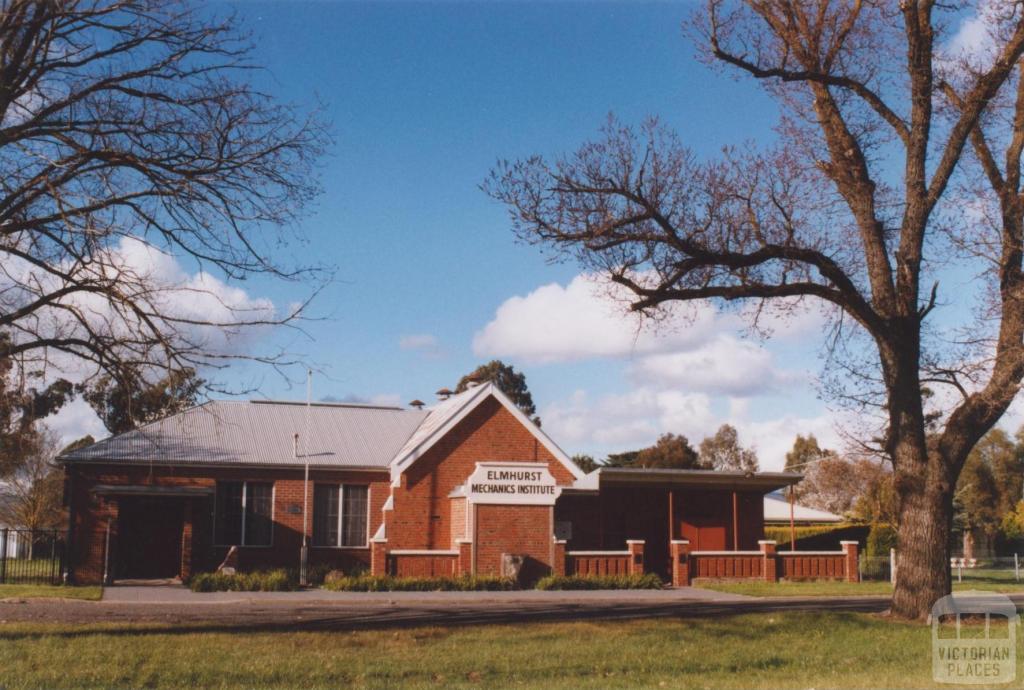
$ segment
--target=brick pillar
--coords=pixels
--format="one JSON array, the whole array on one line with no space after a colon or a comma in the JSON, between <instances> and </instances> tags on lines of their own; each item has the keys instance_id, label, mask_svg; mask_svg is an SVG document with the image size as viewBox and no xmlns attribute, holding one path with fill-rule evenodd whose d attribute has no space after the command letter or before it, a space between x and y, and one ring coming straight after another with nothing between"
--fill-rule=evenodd
<instances>
[{"instance_id":1,"label":"brick pillar","mask_svg":"<svg viewBox=\"0 0 1024 690\"><path fill-rule=\"evenodd\" d=\"M386 540L375 540L371 542L371 575L387 575L387 544Z\"/></svg>"},{"instance_id":2,"label":"brick pillar","mask_svg":"<svg viewBox=\"0 0 1024 690\"><path fill-rule=\"evenodd\" d=\"M848 582L860 582L858 563L858 543L855 541L841 541L840 544L844 554L845 574L845 580Z\"/></svg>"},{"instance_id":3,"label":"brick pillar","mask_svg":"<svg viewBox=\"0 0 1024 690\"><path fill-rule=\"evenodd\" d=\"M456 546L459 552L457 564L457 575L473 575L472 549L473 545L471 539L456 539Z\"/></svg>"},{"instance_id":4,"label":"brick pillar","mask_svg":"<svg viewBox=\"0 0 1024 690\"><path fill-rule=\"evenodd\" d=\"M688 540L671 540L670 545L670 552L672 564L672 587L678 587L689 586L691 581L690 572L689 554L690 548Z\"/></svg>"},{"instance_id":5,"label":"brick pillar","mask_svg":"<svg viewBox=\"0 0 1024 690\"><path fill-rule=\"evenodd\" d=\"M774 582L778 582L777 569L777 556L776 558L777 542L774 540L759 540L758 544L764 560L763 567L763 576L765 581Z\"/></svg>"},{"instance_id":6,"label":"brick pillar","mask_svg":"<svg viewBox=\"0 0 1024 690\"><path fill-rule=\"evenodd\" d=\"M640 575L644 574L644 552L645 540L627 540L627 548L629 552L629 574L634 575Z\"/></svg>"},{"instance_id":7,"label":"brick pillar","mask_svg":"<svg viewBox=\"0 0 1024 690\"><path fill-rule=\"evenodd\" d=\"M185 499L183 509L183 524L181 549L180 578L184 581L192 575L193 553L193 501L190 499Z\"/></svg>"},{"instance_id":8,"label":"brick pillar","mask_svg":"<svg viewBox=\"0 0 1024 690\"><path fill-rule=\"evenodd\" d=\"M554 542L553 552L552 573L558 576L564 576L566 573L566 540L555 539Z\"/></svg>"}]
</instances>

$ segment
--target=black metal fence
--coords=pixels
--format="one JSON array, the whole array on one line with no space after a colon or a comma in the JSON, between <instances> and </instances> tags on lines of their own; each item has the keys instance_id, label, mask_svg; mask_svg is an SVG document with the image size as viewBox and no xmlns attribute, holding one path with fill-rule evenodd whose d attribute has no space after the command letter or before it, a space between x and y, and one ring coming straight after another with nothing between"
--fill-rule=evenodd
<instances>
[{"instance_id":1,"label":"black metal fence","mask_svg":"<svg viewBox=\"0 0 1024 690\"><path fill-rule=\"evenodd\" d=\"M29 530L0 528L0 584L61 584L63 575L64 553L64 545L63 534L56 530Z\"/></svg>"}]
</instances>

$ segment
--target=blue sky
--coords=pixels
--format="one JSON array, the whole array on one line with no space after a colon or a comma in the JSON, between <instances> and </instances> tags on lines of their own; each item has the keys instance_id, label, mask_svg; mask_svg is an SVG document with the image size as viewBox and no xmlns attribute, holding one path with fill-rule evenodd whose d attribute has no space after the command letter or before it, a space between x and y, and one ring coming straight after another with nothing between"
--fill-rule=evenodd
<instances>
[{"instance_id":1,"label":"blue sky","mask_svg":"<svg viewBox=\"0 0 1024 690\"><path fill-rule=\"evenodd\" d=\"M567 341L546 352L547 341L536 325L546 315L578 334L586 325L570 323L587 294L574 265L550 265L537 248L516 244L503 208L477 189L496 159L568 151L596 132L610 112L627 123L658 114L700 155L715 155L723 145L770 139L777 109L755 84L717 73L695 60L681 27L691 3L527 2L434 3L243 2L211 6L236 12L257 38L256 60L268 68L257 77L260 87L287 101L311 105L317 97L326 105L336 143L322 170L325 193L300 229L308 242L291 248L294 261L334 263L338 279L315 302L313 312L328 318L307 325L308 339L281 332L269 338L309 357L321 368L314 381L314 397L355 398L404 404L415 397L430 401L436 388L450 386L478 363L497 356L525 371L546 428L568 452L604 453L651 443L663 431L685 432L695 444L724 420L736 423L746 441L757 444L765 467L778 466L796 431L812 431L834 440L828 410L815 396L817 333L813 317L792 326L795 335L767 345L744 343L734 318L703 314L703 329L603 348ZM305 394L273 373L239 366L223 375L230 385L258 384L263 397L295 399ZM284 305L302 295L305 288L258 279L239 285L250 294ZM62 431L96 430L96 420L69 414ZM531 343L518 336L536 331ZM743 365L758 369L747 378Z\"/></svg>"}]
</instances>

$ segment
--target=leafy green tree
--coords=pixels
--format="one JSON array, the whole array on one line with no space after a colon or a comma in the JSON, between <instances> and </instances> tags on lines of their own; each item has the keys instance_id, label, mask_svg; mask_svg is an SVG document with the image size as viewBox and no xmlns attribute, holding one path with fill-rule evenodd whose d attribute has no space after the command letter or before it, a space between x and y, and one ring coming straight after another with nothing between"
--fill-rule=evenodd
<instances>
[{"instance_id":1,"label":"leafy green tree","mask_svg":"<svg viewBox=\"0 0 1024 690\"><path fill-rule=\"evenodd\" d=\"M525 414L540 427L540 420L536 415L536 408L527 385L525 374L516 371L512 365L508 365L499 360L494 360L479 366L473 371L460 379L455 389L455 393L460 393L468 389L470 384L492 382Z\"/></svg>"},{"instance_id":2,"label":"leafy green tree","mask_svg":"<svg viewBox=\"0 0 1024 690\"><path fill-rule=\"evenodd\" d=\"M693 448L685 436L667 433L660 436L654 445L639 451L633 464L638 467L649 468L695 469L707 468L700 461L698 454Z\"/></svg>"},{"instance_id":3,"label":"leafy green tree","mask_svg":"<svg viewBox=\"0 0 1024 690\"><path fill-rule=\"evenodd\" d=\"M978 534L990 542L999 535L1006 517L1014 511L1020 499L1024 474L1019 446L1004 432L998 428L990 431L982 438L968 456L957 483L954 499L956 526L963 531L965 554L973 549L973 539Z\"/></svg>"},{"instance_id":4,"label":"leafy green tree","mask_svg":"<svg viewBox=\"0 0 1024 690\"><path fill-rule=\"evenodd\" d=\"M729 424L723 424L713 436L705 438L700 444L699 461L702 466L721 471L733 471L756 472L759 464L755 451L751 449L743 448L739 442L737 429Z\"/></svg>"},{"instance_id":5,"label":"leafy green tree","mask_svg":"<svg viewBox=\"0 0 1024 690\"><path fill-rule=\"evenodd\" d=\"M634 466L641 450L634 450L613 454L609 454L602 465L608 467L629 467Z\"/></svg>"},{"instance_id":6,"label":"leafy green tree","mask_svg":"<svg viewBox=\"0 0 1024 690\"><path fill-rule=\"evenodd\" d=\"M893 472L879 462L867 459L854 460L853 482L860 489L850 512L853 517L863 522L895 524L898 518L899 503L895 488Z\"/></svg>"},{"instance_id":7,"label":"leafy green tree","mask_svg":"<svg viewBox=\"0 0 1024 690\"><path fill-rule=\"evenodd\" d=\"M798 434L794 442L793 447L786 455L785 471L802 472L814 462L829 456L831 452L820 447L815 436L811 433L806 437Z\"/></svg>"},{"instance_id":8,"label":"leafy green tree","mask_svg":"<svg viewBox=\"0 0 1024 690\"><path fill-rule=\"evenodd\" d=\"M0 333L0 478L8 475L20 465L38 442L36 422L57 412L73 395L73 385L65 379L57 379L38 388L31 383L43 381L43 374L38 371L28 371L12 357L7 355L11 337Z\"/></svg>"},{"instance_id":9,"label":"leafy green tree","mask_svg":"<svg viewBox=\"0 0 1024 690\"><path fill-rule=\"evenodd\" d=\"M106 375L81 388L82 395L112 434L122 433L195 405L205 382L190 368L171 371L153 383L148 382L136 369L129 369L120 379Z\"/></svg>"},{"instance_id":10,"label":"leafy green tree","mask_svg":"<svg viewBox=\"0 0 1024 690\"><path fill-rule=\"evenodd\" d=\"M577 454L572 456L572 461L582 470L588 474L601 466L592 456L585 454Z\"/></svg>"}]
</instances>

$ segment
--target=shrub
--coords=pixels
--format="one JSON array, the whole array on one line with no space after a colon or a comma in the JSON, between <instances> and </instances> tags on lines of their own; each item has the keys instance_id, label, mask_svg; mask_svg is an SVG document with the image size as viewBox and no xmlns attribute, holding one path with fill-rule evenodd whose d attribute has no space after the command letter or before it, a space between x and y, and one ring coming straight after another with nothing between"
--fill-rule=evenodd
<instances>
[{"instance_id":1,"label":"shrub","mask_svg":"<svg viewBox=\"0 0 1024 690\"><path fill-rule=\"evenodd\" d=\"M367 592L390 591L414 591L423 592L446 591L503 591L515 589L515 583L511 579L492 576L428 577L397 577L393 576L360 574L353 576L330 577L325 581L324 588L333 591L352 591Z\"/></svg>"},{"instance_id":2,"label":"shrub","mask_svg":"<svg viewBox=\"0 0 1024 690\"><path fill-rule=\"evenodd\" d=\"M640 575L568 576L549 575L538 581L536 588L542 590L591 590L652 589L660 589L664 586L662 581L658 575L651 573Z\"/></svg>"},{"instance_id":3,"label":"shrub","mask_svg":"<svg viewBox=\"0 0 1024 690\"><path fill-rule=\"evenodd\" d=\"M897 535L895 528L887 523L873 523L868 536L865 551L865 555L870 558L883 557L888 557L891 549L896 547Z\"/></svg>"},{"instance_id":4,"label":"shrub","mask_svg":"<svg viewBox=\"0 0 1024 690\"><path fill-rule=\"evenodd\" d=\"M310 585L319 585L323 583L327 575L332 571L332 567L327 564L314 564L307 567L307 580Z\"/></svg>"},{"instance_id":5,"label":"shrub","mask_svg":"<svg viewBox=\"0 0 1024 690\"><path fill-rule=\"evenodd\" d=\"M229 574L220 572L206 573L199 573L190 578L188 583L192 591L199 592L234 591L293 591L298 589L298 580L294 573L283 569Z\"/></svg>"}]
</instances>

